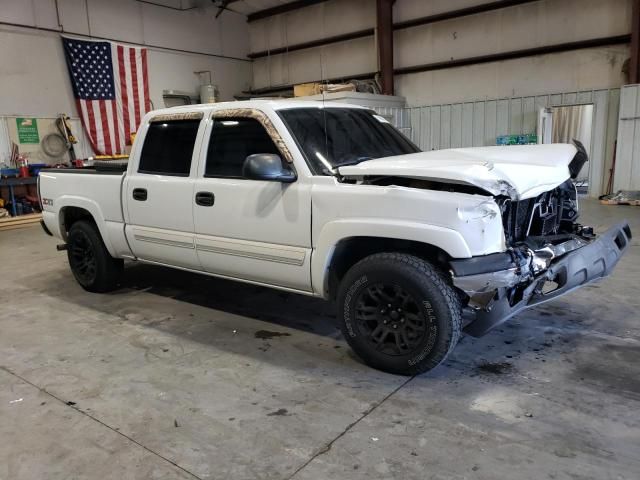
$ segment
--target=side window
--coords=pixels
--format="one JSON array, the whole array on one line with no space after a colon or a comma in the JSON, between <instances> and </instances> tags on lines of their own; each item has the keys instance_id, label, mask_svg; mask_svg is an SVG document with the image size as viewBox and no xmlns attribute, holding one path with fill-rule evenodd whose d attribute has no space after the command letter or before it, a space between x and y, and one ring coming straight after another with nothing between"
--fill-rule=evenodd
<instances>
[{"instance_id":1,"label":"side window","mask_svg":"<svg viewBox=\"0 0 640 480\"><path fill-rule=\"evenodd\" d=\"M253 154L262 153L281 154L266 130L258 120L251 118L235 117L215 119L208 148L205 173L205 177L242 177L242 168L246 157Z\"/></svg>"},{"instance_id":2,"label":"side window","mask_svg":"<svg viewBox=\"0 0 640 480\"><path fill-rule=\"evenodd\" d=\"M149 173L176 176L189 176L193 151L200 120L172 120L164 122L154 122L150 124L143 145L138 172Z\"/></svg>"}]
</instances>

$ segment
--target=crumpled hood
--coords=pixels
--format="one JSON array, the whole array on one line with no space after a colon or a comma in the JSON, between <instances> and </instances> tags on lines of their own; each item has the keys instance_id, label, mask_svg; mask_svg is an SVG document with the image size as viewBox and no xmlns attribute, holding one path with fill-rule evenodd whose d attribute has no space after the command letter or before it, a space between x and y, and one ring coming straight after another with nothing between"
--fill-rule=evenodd
<instances>
[{"instance_id":1,"label":"crumpled hood","mask_svg":"<svg viewBox=\"0 0 640 480\"><path fill-rule=\"evenodd\" d=\"M501 146L438 150L369 160L354 166L339 167L338 172L344 176L395 176L473 185L483 189L495 195L507 195L515 200L535 197L560 185L570 177L568 166L578 150L572 144L549 144L547 145Z\"/></svg>"}]
</instances>

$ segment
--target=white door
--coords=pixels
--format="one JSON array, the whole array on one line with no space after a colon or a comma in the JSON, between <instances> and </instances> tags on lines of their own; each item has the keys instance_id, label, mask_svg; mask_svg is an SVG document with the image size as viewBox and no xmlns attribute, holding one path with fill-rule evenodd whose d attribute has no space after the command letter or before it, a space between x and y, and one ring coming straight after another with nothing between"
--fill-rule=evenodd
<instances>
[{"instance_id":1,"label":"white door","mask_svg":"<svg viewBox=\"0 0 640 480\"><path fill-rule=\"evenodd\" d=\"M550 108L543 108L539 110L538 121L537 135L539 144L548 144L552 143L553 121L553 110Z\"/></svg>"},{"instance_id":2,"label":"white door","mask_svg":"<svg viewBox=\"0 0 640 480\"><path fill-rule=\"evenodd\" d=\"M186 268L200 270L201 268L195 249L193 215L195 172L197 167L198 141L198 131L201 123L200 119L152 121L147 127L141 152L136 153L140 159L137 172L127 175L123 192L123 201L127 218L126 235L133 252L139 259Z\"/></svg>"},{"instance_id":3,"label":"white door","mask_svg":"<svg viewBox=\"0 0 640 480\"><path fill-rule=\"evenodd\" d=\"M291 183L245 179L242 174L242 166L247 156L259 153L281 154L261 122L254 118L238 116L215 119L209 125L203 144L199 176L195 184L195 195L202 199L194 206L195 235L198 255L204 269L214 274L310 292L311 218L311 204L310 185L300 178ZM210 140L205 148L207 136Z\"/></svg>"}]
</instances>

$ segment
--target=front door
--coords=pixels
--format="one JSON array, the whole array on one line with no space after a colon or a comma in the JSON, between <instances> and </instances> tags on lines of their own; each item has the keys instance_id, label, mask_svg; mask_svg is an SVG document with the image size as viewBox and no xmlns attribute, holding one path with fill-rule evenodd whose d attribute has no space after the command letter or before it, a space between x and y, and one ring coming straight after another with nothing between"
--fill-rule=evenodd
<instances>
[{"instance_id":1,"label":"front door","mask_svg":"<svg viewBox=\"0 0 640 480\"><path fill-rule=\"evenodd\" d=\"M201 118L174 119L160 117L157 121L153 119L147 126L142 149L137 154L140 159L137 171L126 177L123 192L123 203L127 220L126 235L133 252L139 259L191 269L202 269L195 250L193 214L194 192L195 174L198 148L197 141Z\"/></svg>"},{"instance_id":2,"label":"front door","mask_svg":"<svg viewBox=\"0 0 640 480\"><path fill-rule=\"evenodd\" d=\"M251 180L243 177L242 168L247 155L261 153L273 153L285 158L265 128L266 116L252 117L237 114L233 116L224 115L213 119L205 133L198 177L195 184L195 195L203 198L194 207L195 236L198 255L204 269L215 274L261 283L276 285L297 290L310 291L311 219L311 204L310 185L300 178L289 184L273 181Z\"/></svg>"}]
</instances>

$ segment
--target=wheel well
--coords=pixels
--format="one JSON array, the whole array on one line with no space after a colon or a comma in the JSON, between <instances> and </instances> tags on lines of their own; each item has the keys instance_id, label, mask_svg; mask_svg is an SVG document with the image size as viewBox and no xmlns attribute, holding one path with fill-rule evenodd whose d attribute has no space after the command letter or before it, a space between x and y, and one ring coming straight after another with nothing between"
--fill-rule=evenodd
<instances>
[{"instance_id":1,"label":"wheel well","mask_svg":"<svg viewBox=\"0 0 640 480\"><path fill-rule=\"evenodd\" d=\"M74 223L80 220L89 220L94 221L94 220L90 212L83 208L68 206L70 207L65 207L61 213L62 224L61 226L63 232L68 233Z\"/></svg>"},{"instance_id":2,"label":"wheel well","mask_svg":"<svg viewBox=\"0 0 640 480\"><path fill-rule=\"evenodd\" d=\"M399 239L374 237L352 237L340 241L334 251L329 268L328 283L328 290L329 298L335 299L340 281L351 267L364 258L375 253L390 252L399 252L411 254L428 261L447 272L450 257L446 252L438 247L425 243L415 241Z\"/></svg>"}]
</instances>

